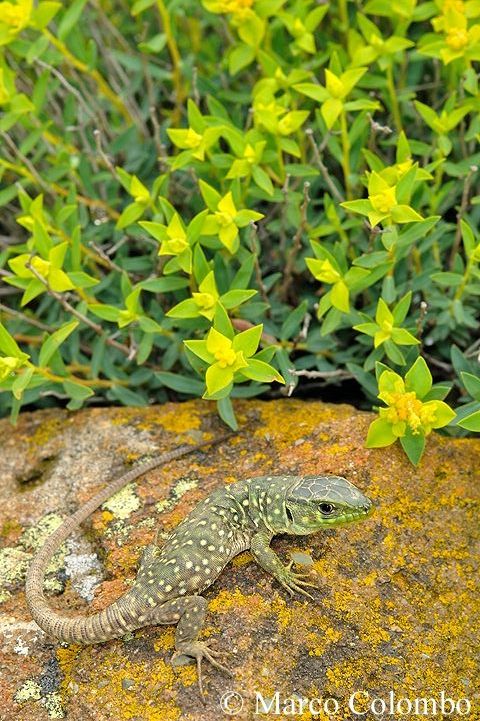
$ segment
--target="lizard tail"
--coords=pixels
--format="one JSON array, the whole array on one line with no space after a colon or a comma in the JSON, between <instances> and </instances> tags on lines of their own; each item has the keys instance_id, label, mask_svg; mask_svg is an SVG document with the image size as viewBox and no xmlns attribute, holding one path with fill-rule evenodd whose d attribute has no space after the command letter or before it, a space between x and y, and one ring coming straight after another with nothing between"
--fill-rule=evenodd
<instances>
[{"instance_id":1,"label":"lizard tail","mask_svg":"<svg viewBox=\"0 0 480 721\"><path fill-rule=\"evenodd\" d=\"M95 643L119 637L144 625L149 610L138 596L134 588L128 591L105 609L90 616L71 618L58 613L51 609L43 592L44 576L52 557L72 532L95 510L112 495L129 483L150 470L188 454L202 447L218 443L227 436L222 437L193 446L182 446L169 452L162 454L146 464L142 464L113 481L84 504L55 530L34 558L28 570L26 580L26 601L32 616L39 626L48 634L60 640L71 643Z\"/></svg>"}]
</instances>

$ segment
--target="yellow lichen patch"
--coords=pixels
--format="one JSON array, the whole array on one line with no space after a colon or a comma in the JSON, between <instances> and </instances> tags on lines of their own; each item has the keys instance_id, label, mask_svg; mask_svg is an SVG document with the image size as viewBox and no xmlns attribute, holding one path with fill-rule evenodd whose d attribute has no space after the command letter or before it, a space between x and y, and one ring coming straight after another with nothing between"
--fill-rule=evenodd
<instances>
[{"instance_id":1,"label":"yellow lichen patch","mask_svg":"<svg viewBox=\"0 0 480 721\"><path fill-rule=\"evenodd\" d=\"M102 653L102 664L97 670L95 666L85 668L87 658L86 651L82 652L82 665L84 669L82 675L76 674L74 681L75 694L72 698L72 704L79 695L87 708L108 708L110 717L123 721L139 718L145 721L177 721L181 716L181 711L174 701L176 694L174 689L192 685L196 680L195 668L183 667L173 670L170 664L160 658L150 661L133 661L113 649ZM65 683L64 698L72 694L72 684Z\"/></svg>"},{"instance_id":2,"label":"yellow lichen patch","mask_svg":"<svg viewBox=\"0 0 480 721\"><path fill-rule=\"evenodd\" d=\"M278 623L279 630L284 630L289 628L295 620L295 607L290 603L277 595L272 601L270 605L270 610L275 616Z\"/></svg>"},{"instance_id":3,"label":"yellow lichen patch","mask_svg":"<svg viewBox=\"0 0 480 721\"><path fill-rule=\"evenodd\" d=\"M170 650L174 648L175 631L173 627L170 627L162 630L160 634L154 642L154 650L157 652L161 650Z\"/></svg>"},{"instance_id":4,"label":"yellow lichen patch","mask_svg":"<svg viewBox=\"0 0 480 721\"><path fill-rule=\"evenodd\" d=\"M245 551L234 558L232 562L232 565L239 567L246 565L252 562L253 561L253 557L251 553L249 551Z\"/></svg>"},{"instance_id":5,"label":"yellow lichen patch","mask_svg":"<svg viewBox=\"0 0 480 721\"><path fill-rule=\"evenodd\" d=\"M75 668L77 658L82 647L75 644L73 644L66 647L60 646L56 649L56 655L59 666L64 676L63 685L66 687L71 680L73 672Z\"/></svg>"},{"instance_id":6,"label":"yellow lichen patch","mask_svg":"<svg viewBox=\"0 0 480 721\"><path fill-rule=\"evenodd\" d=\"M60 433L64 428L64 420L57 417L54 417L42 422L29 440L32 445L40 446L45 444Z\"/></svg>"},{"instance_id":7,"label":"yellow lichen patch","mask_svg":"<svg viewBox=\"0 0 480 721\"><path fill-rule=\"evenodd\" d=\"M305 404L297 401L289 401L287 405L281 402L277 404L264 403L260 407L262 420L265 426L255 431L255 436L264 437L267 428L269 436L273 437L281 446L289 445L294 441L312 432L314 428L318 425L320 418L313 412L306 412ZM320 421L325 422L330 419L332 413L328 410L322 417Z\"/></svg>"},{"instance_id":8,"label":"yellow lichen patch","mask_svg":"<svg viewBox=\"0 0 480 721\"><path fill-rule=\"evenodd\" d=\"M378 575L376 571L372 571L372 572L368 574L362 578L359 578L359 583L360 583L366 586L374 586L377 579Z\"/></svg>"},{"instance_id":9,"label":"yellow lichen patch","mask_svg":"<svg viewBox=\"0 0 480 721\"><path fill-rule=\"evenodd\" d=\"M202 417L198 410L198 406L190 402L184 403L173 406L169 404L156 418L156 423L169 432L177 434L183 434L187 431L200 429ZM207 434L204 440L209 440Z\"/></svg>"},{"instance_id":10,"label":"yellow lichen patch","mask_svg":"<svg viewBox=\"0 0 480 721\"><path fill-rule=\"evenodd\" d=\"M342 633L340 630L333 628L327 619L322 619L319 624L320 629L309 633L306 638L306 646L310 655L322 657L325 653L328 647L337 643L342 637Z\"/></svg>"},{"instance_id":11,"label":"yellow lichen patch","mask_svg":"<svg viewBox=\"0 0 480 721\"><path fill-rule=\"evenodd\" d=\"M250 616L254 618L262 615L266 615L269 611L269 603L258 594L245 595L238 589L233 592L223 590L218 593L216 597L211 600L208 605L209 611L223 614L235 609L248 609Z\"/></svg>"}]
</instances>

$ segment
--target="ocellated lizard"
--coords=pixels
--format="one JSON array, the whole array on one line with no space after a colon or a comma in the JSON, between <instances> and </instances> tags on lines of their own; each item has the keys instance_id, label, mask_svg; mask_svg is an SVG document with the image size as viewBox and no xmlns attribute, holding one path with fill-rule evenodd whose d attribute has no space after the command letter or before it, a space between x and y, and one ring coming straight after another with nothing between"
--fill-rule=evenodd
<instances>
[{"instance_id":1,"label":"ocellated lizard","mask_svg":"<svg viewBox=\"0 0 480 721\"><path fill-rule=\"evenodd\" d=\"M128 632L150 625L177 624L173 662L181 663L191 656L197 663L200 692L202 688L201 664L203 657L220 669L229 672L216 658L220 655L199 639L208 603L201 593L214 582L231 559L242 551L249 549L257 563L277 580L292 595L296 592L312 598L306 588L316 586L307 580L308 575L292 571L292 563L285 566L269 544L275 534L307 535L324 528L331 528L366 517L372 509L372 502L345 478L331 475L292 476L288 475L268 476L242 480L218 489L198 504L168 537L162 548L155 544L148 545L143 553L136 578L131 588L102 611L86 617L70 618L57 613L50 608L43 593L44 576L52 556L74 529L115 492L147 471L221 439L199 445L180 447L132 470L111 483L82 506L53 533L34 559L28 571L26 583L26 599L33 618L45 632L65 642L91 644L122 636Z\"/></svg>"}]
</instances>

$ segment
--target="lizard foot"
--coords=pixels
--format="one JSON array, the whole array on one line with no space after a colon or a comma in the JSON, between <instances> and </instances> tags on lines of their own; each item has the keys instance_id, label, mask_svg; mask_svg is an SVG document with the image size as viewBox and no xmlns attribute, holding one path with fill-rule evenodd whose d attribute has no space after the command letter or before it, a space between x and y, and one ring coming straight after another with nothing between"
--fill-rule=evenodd
<instances>
[{"instance_id":1,"label":"lizard foot","mask_svg":"<svg viewBox=\"0 0 480 721\"><path fill-rule=\"evenodd\" d=\"M177 645L177 649L172 657L172 665L182 665L185 661L185 657L189 657L196 660L198 677L198 684L202 699L204 694L203 689L202 660L205 658L216 668L231 676L233 675L229 669L215 659L221 657L221 653L209 647L206 643L197 641L185 642Z\"/></svg>"},{"instance_id":2,"label":"lizard foot","mask_svg":"<svg viewBox=\"0 0 480 721\"><path fill-rule=\"evenodd\" d=\"M290 561L288 565L283 569L283 573L277 579L283 587L287 589L292 597L295 593L299 593L313 600L313 596L305 590L305 587L309 587L317 589L319 588L317 585L306 580L304 580L311 577L309 573L298 573L291 570L294 562Z\"/></svg>"}]
</instances>

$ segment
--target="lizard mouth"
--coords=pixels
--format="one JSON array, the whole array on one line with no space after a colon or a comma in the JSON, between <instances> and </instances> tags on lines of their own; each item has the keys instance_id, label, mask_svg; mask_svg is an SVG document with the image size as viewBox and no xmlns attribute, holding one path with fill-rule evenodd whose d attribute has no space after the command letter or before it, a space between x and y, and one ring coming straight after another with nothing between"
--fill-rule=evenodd
<instances>
[{"instance_id":1,"label":"lizard mouth","mask_svg":"<svg viewBox=\"0 0 480 721\"><path fill-rule=\"evenodd\" d=\"M346 510L341 514L331 518L322 518L322 525L328 525L335 526L344 525L369 517L374 511L374 507L373 502L369 501L362 506Z\"/></svg>"}]
</instances>

